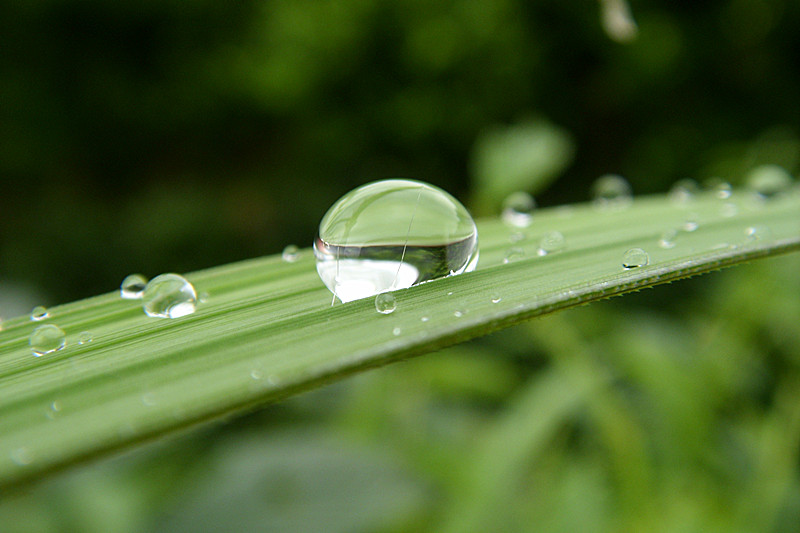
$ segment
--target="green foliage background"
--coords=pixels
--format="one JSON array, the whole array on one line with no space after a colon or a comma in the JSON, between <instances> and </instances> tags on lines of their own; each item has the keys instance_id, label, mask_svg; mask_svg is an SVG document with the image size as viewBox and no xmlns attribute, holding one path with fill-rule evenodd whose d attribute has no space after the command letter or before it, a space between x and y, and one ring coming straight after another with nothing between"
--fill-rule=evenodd
<instances>
[{"instance_id":1,"label":"green foliage background","mask_svg":"<svg viewBox=\"0 0 800 533\"><path fill-rule=\"evenodd\" d=\"M349 0L231 2L7 0L0 7L0 317L23 313L36 304L54 304L112 290L130 272L190 271L310 243L322 214L339 195L364 182L394 176L421 178L451 191L478 213L493 213L507 188L529 188L543 206L587 200L591 181L607 171L624 174L638 193L665 191L677 178L721 178L739 185L758 164L777 163L796 175L800 167L800 36L800 5L793 1L635 2L631 6L639 28L637 40L621 45L603 32L597 2L451 0L446 2ZM287 530L292 531L640 531L793 531L800 517L800 359L800 262L792 255L563 313L458 347L370 373L237 419L59 476L22 493L0 495L1 531Z\"/></svg>"}]
</instances>

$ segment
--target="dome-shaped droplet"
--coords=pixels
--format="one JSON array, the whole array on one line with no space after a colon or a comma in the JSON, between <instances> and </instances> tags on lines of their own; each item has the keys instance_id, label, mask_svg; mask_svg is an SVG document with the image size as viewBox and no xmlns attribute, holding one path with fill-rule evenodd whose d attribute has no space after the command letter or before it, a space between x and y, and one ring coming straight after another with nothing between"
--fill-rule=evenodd
<instances>
[{"instance_id":1,"label":"dome-shaped droplet","mask_svg":"<svg viewBox=\"0 0 800 533\"><path fill-rule=\"evenodd\" d=\"M390 293L379 293L375 298L375 307L378 312L382 314L389 314L393 312L396 308L396 300L394 296Z\"/></svg>"},{"instance_id":2,"label":"dome-shaped droplet","mask_svg":"<svg viewBox=\"0 0 800 533\"><path fill-rule=\"evenodd\" d=\"M34 321L40 321L44 320L50 316L49 311L43 306L37 306L32 309L30 316L30 319Z\"/></svg>"},{"instance_id":3,"label":"dome-shaped droplet","mask_svg":"<svg viewBox=\"0 0 800 533\"><path fill-rule=\"evenodd\" d=\"M502 218L505 223L515 227L521 228L530 226L533 219L533 214L536 207L536 203L533 197L526 192L520 192L511 193L503 202Z\"/></svg>"},{"instance_id":4,"label":"dome-shaped droplet","mask_svg":"<svg viewBox=\"0 0 800 533\"><path fill-rule=\"evenodd\" d=\"M120 286L120 294L123 299L138 299L142 298L142 294L148 282L147 278L141 274L132 274L125 277Z\"/></svg>"},{"instance_id":5,"label":"dome-shaped droplet","mask_svg":"<svg viewBox=\"0 0 800 533\"><path fill-rule=\"evenodd\" d=\"M592 186L592 194L594 205L599 208L606 209L606 208L619 209L627 207L632 201L632 191L629 182L621 176L614 174L606 174L597 179Z\"/></svg>"},{"instance_id":6,"label":"dome-shaped droplet","mask_svg":"<svg viewBox=\"0 0 800 533\"><path fill-rule=\"evenodd\" d=\"M540 241L538 252L537 252L539 256L543 256L549 254L558 252L562 250L566 247L566 242L564 236L558 231L550 231L543 236Z\"/></svg>"},{"instance_id":7,"label":"dome-shaped droplet","mask_svg":"<svg viewBox=\"0 0 800 533\"><path fill-rule=\"evenodd\" d=\"M336 202L323 217L314 247L318 273L326 286L342 301L346 302L438 278L473 270L478 260L477 229L467 210L453 197L439 188L415 180L385 180L368 184L351 191Z\"/></svg>"},{"instance_id":8,"label":"dome-shaped droplet","mask_svg":"<svg viewBox=\"0 0 800 533\"><path fill-rule=\"evenodd\" d=\"M505 264L517 261L524 258L525 254L524 249L515 247L507 250L505 255L503 259L503 263Z\"/></svg>"},{"instance_id":9,"label":"dome-shaped droplet","mask_svg":"<svg viewBox=\"0 0 800 533\"><path fill-rule=\"evenodd\" d=\"M649 264L649 255L642 248L633 248L626 251L623 256L622 262L622 266L627 269L645 266Z\"/></svg>"},{"instance_id":10,"label":"dome-shaped droplet","mask_svg":"<svg viewBox=\"0 0 800 533\"><path fill-rule=\"evenodd\" d=\"M92 342L93 338L93 336L91 332L87 331L84 331L80 333L79 338L79 344L83 345Z\"/></svg>"},{"instance_id":11,"label":"dome-shaped droplet","mask_svg":"<svg viewBox=\"0 0 800 533\"><path fill-rule=\"evenodd\" d=\"M142 295L143 308L147 316L165 318L178 318L192 313L196 310L197 298L194 287L183 277L177 274L161 274L147 283Z\"/></svg>"},{"instance_id":12,"label":"dome-shaped droplet","mask_svg":"<svg viewBox=\"0 0 800 533\"><path fill-rule=\"evenodd\" d=\"M706 189L713 193L718 199L727 199L731 197L732 193L732 186L728 182L717 177L714 177L704 182Z\"/></svg>"},{"instance_id":13,"label":"dome-shaped droplet","mask_svg":"<svg viewBox=\"0 0 800 533\"><path fill-rule=\"evenodd\" d=\"M691 215L686 218L684 222L681 226L681 229L686 232L693 232L697 230L699 226L699 223L697 219L696 215Z\"/></svg>"},{"instance_id":14,"label":"dome-shaped droplet","mask_svg":"<svg viewBox=\"0 0 800 533\"><path fill-rule=\"evenodd\" d=\"M785 191L790 188L793 180L790 174L783 168L777 165L762 165L751 170L748 174L746 180L747 187L760 198L765 199L771 198Z\"/></svg>"},{"instance_id":15,"label":"dome-shaped droplet","mask_svg":"<svg viewBox=\"0 0 800 533\"><path fill-rule=\"evenodd\" d=\"M662 233L658 242L659 247L666 249L670 249L675 247L676 243L675 241L677 237L677 231L674 229L668 229Z\"/></svg>"},{"instance_id":16,"label":"dome-shaped droplet","mask_svg":"<svg viewBox=\"0 0 800 533\"><path fill-rule=\"evenodd\" d=\"M298 246L291 244L285 247L282 252L282 260L286 262L294 262L298 260L300 252L300 250Z\"/></svg>"},{"instance_id":17,"label":"dome-shaped droplet","mask_svg":"<svg viewBox=\"0 0 800 533\"><path fill-rule=\"evenodd\" d=\"M34 355L38 357L52 352L60 350L66 346L66 336L64 331L57 326L50 324L45 324L34 329L29 338L29 344Z\"/></svg>"},{"instance_id":18,"label":"dome-shaped droplet","mask_svg":"<svg viewBox=\"0 0 800 533\"><path fill-rule=\"evenodd\" d=\"M679 204L684 204L689 202L694 199L696 195L700 190L699 184L694 180L689 178L685 178L674 183L668 194L669 199L674 203Z\"/></svg>"}]
</instances>

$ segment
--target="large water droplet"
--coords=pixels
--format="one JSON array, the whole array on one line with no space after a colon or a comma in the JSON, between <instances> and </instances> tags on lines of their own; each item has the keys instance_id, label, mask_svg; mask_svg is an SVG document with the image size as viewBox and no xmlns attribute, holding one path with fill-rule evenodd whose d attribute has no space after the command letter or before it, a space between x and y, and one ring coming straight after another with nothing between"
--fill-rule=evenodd
<instances>
[{"instance_id":1,"label":"large water droplet","mask_svg":"<svg viewBox=\"0 0 800 533\"><path fill-rule=\"evenodd\" d=\"M414 180L385 180L367 184L346 194L331 207L322 219L314 246L318 272L323 282L341 301L346 302L430 280L473 270L478 262L477 229L467 210L453 197L437 187Z\"/></svg>"},{"instance_id":2,"label":"large water droplet","mask_svg":"<svg viewBox=\"0 0 800 533\"><path fill-rule=\"evenodd\" d=\"M34 329L29 338L29 342L33 355L37 357L63 349L66 345L66 336L64 331L57 326L50 324L45 324Z\"/></svg>"},{"instance_id":3,"label":"large water droplet","mask_svg":"<svg viewBox=\"0 0 800 533\"><path fill-rule=\"evenodd\" d=\"M526 192L514 192L507 197L503 203L502 217L503 221L512 226L520 228L530 226L533 219L533 213L536 207L536 203L533 197Z\"/></svg>"},{"instance_id":4,"label":"large water droplet","mask_svg":"<svg viewBox=\"0 0 800 533\"><path fill-rule=\"evenodd\" d=\"M626 251L623 256L622 265L624 268L629 269L645 266L649 263L649 255L642 248L633 248Z\"/></svg>"},{"instance_id":5,"label":"large water droplet","mask_svg":"<svg viewBox=\"0 0 800 533\"><path fill-rule=\"evenodd\" d=\"M379 293L375 298L375 307L378 312L382 314L391 314L396 308L396 300L394 296L390 293Z\"/></svg>"},{"instance_id":6,"label":"large water droplet","mask_svg":"<svg viewBox=\"0 0 800 533\"><path fill-rule=\"evenodd\" d=\"M300 252L300 250L298 246L291 244L285 247L282 252L282 260L286 262L294 262L298 260Z\"/></svg>"},{"instance_id":7,"label":"large water droplet","mask_svg":"<svg viewBox=\"0 0 800 533\"><path fill-rule=\"evenodd\" d=\"M561 251L566 247L566 242L563 234L557 231L552 231L547 233L541 238L538 251L538 255L541 256Z\"/></svg>"},{"instance_id":8,"label":"large water droplet","mask_svg":"<svg viewBox=\"0 0 800 533\"><path fill-rule=\"evenodd\" d=\"M148 282L142 294L143 306L144 311L148 316L164 318L178 318L192 313L196 310L197 298L194 287L183 277L177 274L171 273L160 275Z\"/></svg>"},{"instance_id":9,"label":"large water droplet","mask_svg":"<svg viewBox=\"0 0 800 533\"><path fill-rule=\"evenodd\" d=\"M606 209L621 209L629 206L632 201L632 191L629 182L621 176L614 174L606 174L597 179L592 186L592 194L594 205L599 208Z\"/></svg>"},{"instance_id":10,"label":"large water droplet","mask_svg":"<svg viewBox=\"0 0 800 533\"><path fill-rule=\"evenodd\" d=\"M43 306L37 306L32 309L30 316L30 319L34 321L41 321L50 317L49 311Z\"/></svg>"},{"instance_id":11,"label":"large water droplet","mask_svg":"<svg viewBox=\"0 0 800 533\"><path fill-rule=\"evenodd\" d=\"M123 299L138 299L142 298L142 294L148 282L147 278L141 274L132 274L125 277L120 286L120 294Z\"/></svg>"},{"instance_id":12,"label":"large water droplet","mask_svg":"<svg viewBox=\"0 0 800 533\"><path fill-rule=\"evenodd\" d=\"M749 189L759 197L763 199L769 199L784 192L790 188L793 180L790 174L783 168L777 165L762 165L751 170L748 174L746 179L746 183Z\"/></svg>"}]
</instances>

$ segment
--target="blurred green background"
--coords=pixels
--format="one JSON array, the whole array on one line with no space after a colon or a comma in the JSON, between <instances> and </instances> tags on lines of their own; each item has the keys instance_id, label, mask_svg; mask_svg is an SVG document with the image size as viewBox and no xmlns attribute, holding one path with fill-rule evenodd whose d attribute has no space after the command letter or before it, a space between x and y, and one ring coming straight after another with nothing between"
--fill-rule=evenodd
<instances>
[{"instance_id":1,"label":"blurred green background","mask_svg":"<svg viewBox=\"0 0 800 533\"><path fill-rule=\"evenodd\" d=\"M52 305L114 290L128 273L185 272L310 244L323 213L343 193L375 178L410 177L432 182L461 198L476 215L495 214L505 193L526 188L545 206L589 200L591 181L608 172L624 174L638 194L664 192L678 179L743 181L760 164L778 164L796 176L800 166L800 1L631 2L634 29L620 1L494 0L273 0L230 2L159 0L4 0L0 13L0 316L23 314L36 304ZM541 319L480 340L362 375L214 427L205 428L58 476L21 493L0 495L0 531L796 531L800 518L800 260L789 255Z\"/></svg>"}]
</instances>

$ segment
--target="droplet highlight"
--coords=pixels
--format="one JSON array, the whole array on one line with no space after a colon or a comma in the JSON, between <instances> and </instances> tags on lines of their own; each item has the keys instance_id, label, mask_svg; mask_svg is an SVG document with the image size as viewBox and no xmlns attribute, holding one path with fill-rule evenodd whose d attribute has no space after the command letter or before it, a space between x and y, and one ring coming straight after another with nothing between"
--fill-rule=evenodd
<instances>
[{"instance_id":1,"label":"droplet highlight","mask_svg":"<svg viewBox=\"0 0 800 533\"><path fill-rule=\"evenodd\" d=\"M528 192L513 192L504 200L501 218L507 224L513 227L522 228L530 226L533 220L533 214L536 207L536 203L534 199Z\"/></svg>"},{"instance_id":2,"label":"droplet highlight","mask_svg":"<svg viewBox=\"0 0 800 533\"><path fill-rule=\"evenodd\" d=\"M446 192L432 185L414 180L397 179L373 182L347 193L330 208L321 221L314 248L318 274L335 298L347 302L431 280L474 270L478 260L478 235L474 221L464 206Z\"/></svg>"},{"instance_id":3,"label":"droplet highlight","mask_svg":"<svg viewBox=\"0 0 800 533\"><path fill-rule=\"evenodd\" d=\"M592 186L592 196L594 205L601 209L622 209L628 207L632 201L632 190L628 181L620 175L612 174L606 174L597 179Z\"/></svg>"},{"instance_id":4,"label":"droplet highlight","mask_svg":"<svg viewBox=\"0 0 800 533\"><path fill-rule=\"evenodd\" d=\"M375 307L377 311L382 314L390 314L394 312L396 308L396 300L394 296L390 293L380 293L375 298Z\"/></svg>"},{"instance_id":5,"label":"droplet highlight","mask_svg":"<svg viewBox=\"0 0 800 533\"><path fill-rule=\"evenodd\" d=\"M149 280L144 275L140 274L131 274L124 278L120 286L120 296L125 299L140 299Z\"/></svg>"},{"instance_id":6,"label":"droplet highlight","mask_svg":"<svg viewBox=\"0 0 800 533\"><path fill-rule=\"evenodd\" d=\"M633 248L628 250L623 254L622 265L624 268L629 269L645 266L649 264L649 255L642 248Z\"/></svg>"},{"instance_id":7,"label":"droplet highlight","mask_svg":"<svg viewBox=\"0 0 800 533\"><path fill-rule=\"evenodd\" d=\"M538 255L543 256L562 251L566 246L566 241L562 233L558 231L550 231L542 237L539 244Z\"/></svg>"},{"instance_id":8,"label":"droplet highlight","mask_svg":"<svg viewBox=\"0 0 800 533\"><path fill-rule=\"evenodd\" d=\"M56 325L48 324L35 328L29 338L29 344L34 356L38 357L47 354L63 349L66 345L66 336L64 331Z\"/></svg>"},{"instance_id":9,"label":"droplet highlight","mask_svg":"<svg viewBox=\"0 0 800 533\"><path fill-rule=\"evenodd\" d=\"M50 317L49 311L43 306L37 306L32 309L30 316L31 321L41 321L46 319Z\"/></svg>"},{"instance_id":10,"label":"droplet highlight","mask_svg":"<svg viewBox=\"0 0 800 533\"><path fill-rule=\"evenodd\" d=\"M525 254L524 249L515 247L508 250L507 249L503 262L505 264L517 261L524 258Z\"/></svg>"},{"instance_id":11,"label":"droplet highlight","mask_svg":"<svg viewBox=\"0 0 800 533\"><path fill-rule=\"evenodd\" d=\"M147 283L142 295L143 310L148 316L162 318L179 318L194 313L196 309L197 301L196 291L190 282L178 274L170 273L160 275Z\"/></svg>"}]
</instances>

